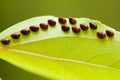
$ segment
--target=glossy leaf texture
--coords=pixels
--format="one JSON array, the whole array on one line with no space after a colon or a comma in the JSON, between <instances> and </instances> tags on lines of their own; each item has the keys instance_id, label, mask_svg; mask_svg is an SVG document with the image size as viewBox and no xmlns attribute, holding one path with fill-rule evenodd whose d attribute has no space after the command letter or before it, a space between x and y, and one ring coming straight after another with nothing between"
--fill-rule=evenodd
<instances>
[{"instance_id":1,"label":"glossy leaf texture","mask_svg":"<svg viewBox=\"0 0 120 80\"><path fill-rule=\"evenodd\" d=\"M89 24L89 22L94 21L98 25L98 29L96 30L92 30L91 31L90 26L88 31L82 31L78 34L72 32L72 30L71 30L67 33L62 31L61 28L61 24L59 24L57 20L58 19L57 17L49 16L45 16L41 17L38 17L24 21L13 26L0 33L0 37L1 39L5 37L9 38L13 41L8 45L4 45L0 44L0 58L18 67L28 71L37 75L38 75L54 80L105 80L119 80L120 78L120 57L119 59L120 53L120 48L119 50L120 44L120 36L119 38L120 33L117 31L105 25L98 21L85 18L77 18L76 17L77 21L76 27L77 26L81 23L84 23ZM52 27L50 25L47 31L40 29L39 32L31 32L30 35L24 36L17 40L11 39L10 34L14 32L19 31L24 28L27 28L32 25L36 25L39 26L39 23L43 22L47 23L48 18L49 19L53 19L57 22L56 26ZM109 38L108 36L104 39L100 39L96 36L96 32L99 31L103 31L103 32L107 29L111 29L114 31L115 35L113 38ZM70 22L67 21L67 25L72 26L74 26L68 23Z\"/></svg>"}]
</instances>

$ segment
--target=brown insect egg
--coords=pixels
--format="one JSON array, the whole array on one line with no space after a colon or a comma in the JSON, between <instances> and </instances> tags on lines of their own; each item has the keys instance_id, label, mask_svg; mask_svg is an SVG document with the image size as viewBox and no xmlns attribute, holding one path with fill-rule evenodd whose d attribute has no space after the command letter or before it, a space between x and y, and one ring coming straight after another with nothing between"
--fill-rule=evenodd
<instances>
[{"instance_id":1,"label":"brown insect egg","mask_svg":"<svg viewBox=\"0 0 120 80\"><path fill-rule=\"evenodd\" d=\"M89 28L87 24L80 24L81 29L84 30L88 30L88 28Z\"/></svg>"},{"instance_id":2,"label":"brown insect egg","mask_svg":"<svg viewBox=\"0 0 120 80\"><path fill-rule=\"evenodd\" d=\"M106 32L107 36L112 37L114 36L114 32L111 30L107 29Z\"/></svg>"},{"instance_id":3,"label":"brown insect egg","mask_svg":"<svg viewBox=\"0 0 120 80\"><path fill-rule=\"evenodd\" d=\"M29 27L31 31L35 32L39 30L39 27L37 26L31 26Z\"/></svg>"},{"instance_id":4,"label":"brown insect egg","mask_svg":"<svg viewBox=\"0 0 120 80\"><path fill-rule=\"evenodd\" d=\"M48 29L48 25L45 23L40 23L40 27L45 30Z\"/></svg>"},{"instance_id":5,"label":"brown insect egg","mask_svg":"<svg viewBox=\"0 0 120 80\"><path fill-rule=\"evenodd\" d=\"M49 18L48 23L50 26L55 26L56 25L56 21L55 21L51 19L50 20Z\"/></svg>"},{"instance_id":6,"label":"brown insect egg","mask_svg":"<svg viewBox=\"0 0 120 80\"><path fill-rule=\"evenodd\" d=\"M59 17L58 19L59 23L63 24L67 24L65 23L67 22L65 18Z\"/></svg>"},{"instance_id":7,"label":"brown insect egg","mask_svg":"<svg viewBox=\"0 0 120 80\"><path fill-rule=\"evenodd\" d=\"M70 27L65 25L61 25L63 26L61 27L63 31L67 31L66 32L70 30Z\"/></svg>"},{"instance_id":8,"label":"brown insect egg","mask_svg":"<svg viewBox=\"0 0 120 80\"><path fill-rule=\"evenodd\" d=\"M30 30L28 29L22 29L20 32L24 35L29 35L30 34Z\"/></svg>"},{"instance_id":9,"label":"brown insect egg","mask_svg":"<svg viewBox=\"0 0 120 80\"><path fill-rule=\"evenodd\" d=\"M72 26L72 31L75 33L79 33L80 32L80 28L75 26L73 28Z\"/></svg>"},{"instance_id":10,"label":"brown insect egg","mask_svg":"<svg viewBox=\"0 0 120 80\"><path fill-rule=\"evenodd\" d=\"M69 22L72 24L76 24L77 22L75 18L69 18Z\"/></svg>"},{"instance_id":11,"label":"brown insect egg","mask_svg":"<svg viewBox=\"0 0 120 80\"><path fill-rule=\"evenodd\" d=\"M10 39L6 38L3 38L1 41L2 44L6 45L10 43Z\"/></svg>"},{"instance_id":12,"label":"brown insect egg","mask_svg":"<svg viewBox=\"0 0 120 80\"><path fill-rule=\"evenodd\" d=\"M106 34L102 32L97 32L97 36L102 39L104 39L106 36Z\"/></svg>"},{"instance_id":13,"label":"brown insect egg","mask_svg":"<svg viewBox=\"0 0 120 80\"><path fill-rule=\"evenodd\" d=\"M15 39L16 39L20 38L20 34L18 33L15 33L11 34L11 37Z\"/></svg>"},{"instance_id":14,"label":"brown insect egg","mask_svg":"<svg viewBox=\"0 0 120 80\"><path fill-rule=\"evenodd\" d=\"M96 23L92 22L89 23L91 29L97 29L97 27Z\"/></svg>"}]
</instances>

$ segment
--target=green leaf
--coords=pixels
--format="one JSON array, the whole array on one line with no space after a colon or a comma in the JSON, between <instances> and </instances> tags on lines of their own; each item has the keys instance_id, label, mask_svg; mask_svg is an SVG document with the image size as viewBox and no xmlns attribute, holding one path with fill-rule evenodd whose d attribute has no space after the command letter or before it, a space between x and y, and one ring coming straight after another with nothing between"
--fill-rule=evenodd
<instances>
[{"instance_id":1,"label":"green leaf","mask_svg":"<svg viewBox=\"0 0 120 80\"><path fill-rule=\"evenodd\" d=\"M42 17L38 17L27 20L19 23L11 27L0 33L0 39L8 37L11 41L12 42L8 45L4 45L0 43L0 58L16 66L28 71L47 78L51 79L64 80L102 80L119 80L120 78L120 58L119 60L120 52L120 48L119 50L120 44L120 33L113 29L105 25L98 21L85 18L76 18L77 22L78 23L74 25L76 26L80 26L78 25L82 23L89 25L89 22L94 22L97 24L98 28L97 30L92 30L89 26L89 31L85 31L81 30L81 32L77 34L78 33L73 33L71 29L69 32L65 32L61 30L61 24L57 21L58 19L57 17L49 16L44 16ZM57 23L55 27L49 26L49 29L45 31L45 30L40 29L39 32L33 32L31 31L30 35L22 35L20 39L12 39L9 35L15 32L19 32L20 30L25 28L29 28L29 26L34 25L39 26L39 23L47 23L47 19L52 19L56 21ZM104 39L99 39L96 35L97 31L101 31L105 32L106 29L111 29L116 34L112 37L108 37L108 36ZM70 24L67 18L67 23L70 27L75 26Z\"/></svg>"}]
</instances>

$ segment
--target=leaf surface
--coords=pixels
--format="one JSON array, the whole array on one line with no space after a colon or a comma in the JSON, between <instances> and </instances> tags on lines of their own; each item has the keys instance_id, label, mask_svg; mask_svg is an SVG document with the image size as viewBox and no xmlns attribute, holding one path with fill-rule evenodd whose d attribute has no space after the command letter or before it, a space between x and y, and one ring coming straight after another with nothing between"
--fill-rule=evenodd
<instances>
[{"instance_id":1,"label":"leaf surface","mask_svg":"<svg viewBox=\"0 0 120 80\"><path fill-rule=\"evenodd\" d=\"M119 51L120 43L120 36L119 38L120 33L96 20L92 20L85 18L77 18L78 23L75 25L79 26L80 23L84 23L89 24L90 21L94 21L99 26L97 30L95 31L94 31L90 29L87 31L83 31L82 30L80 34L75 34L71 31L67 33L66 33L59 29L61 29L61 24L57 23L56 27L51 27L46 31L41 30L41 28L39 32L31 32L30 35L26 36L21 35L23 36L18 40L13 39L9 36L14 32L19 32L22 28L27 28L32 25L39 25L39 23L43 22L47 23L47 20L52 18L53 19L57 21L57 19L57 17L49 16L45 16L41 17L38 17L27 20L12 26L4 31L0 33L0 37L1 39L5 37L9 38L13 41L8 45L4 45L0 44L0 58L15 65L16 66L28 71L36 74L42 76L52 79L63 80L114 80L119 80L120 78L119 76L120 72L120 57L119 59L120 53L120 49ZM109 28L112 29L115 33L115 34L114 38L105 37L107 38L105 39L100 39L96 36L96 32L99 31L104 31ZM67 25L72 25L68 23L67 23Z\"/></svg>"}]
</instances>

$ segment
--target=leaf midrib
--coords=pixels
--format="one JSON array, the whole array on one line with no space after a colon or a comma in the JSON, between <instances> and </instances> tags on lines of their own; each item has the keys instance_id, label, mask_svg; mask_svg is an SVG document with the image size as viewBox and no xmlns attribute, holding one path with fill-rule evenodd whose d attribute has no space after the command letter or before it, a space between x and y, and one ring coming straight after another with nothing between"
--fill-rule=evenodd
<instances>
[{"instance_id":1,"label":"leaf midrib","mask_svg":"<svg viewBox=\"0 0 120 80\"><path fill-rule=\"evenodd\" d=\"M64 61L77 63L82 64L93 66L100 67L100 68L104 68L114 70L120 70L119 68L114 68L110 66L105 66L97 64L95 64L88 62L78 60L65 58L60 58L56 57L48 56L41 54L36 53L34 52L30 52L22 50L14 49L10 48L12 49L8 48L5 48L7 49L0 47L0 49L3 49L4 51L4 49L12 52L16 52L25 54L34 56L39 57L45 58L49 59L54 60Z\"/></svg>"}]
</instances>

